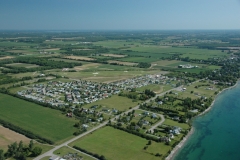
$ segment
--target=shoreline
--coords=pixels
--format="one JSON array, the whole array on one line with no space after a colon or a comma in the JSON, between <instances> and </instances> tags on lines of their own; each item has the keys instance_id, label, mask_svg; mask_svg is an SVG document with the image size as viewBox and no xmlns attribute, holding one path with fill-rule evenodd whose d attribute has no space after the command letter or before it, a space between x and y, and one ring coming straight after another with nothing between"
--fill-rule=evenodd
<instances>
[{"instance_id":1,"label":"shoreline","mask_svg":"<svg viewBox=\"0 0 240 160\"><path fill-rule=\"evenodd\" d=\"M183 139L183 140L179 142L179 144L174 147L170 153L165 159L166 160L173 160L173 159L176 155L177 153L180 149L185 143L194 132L194 127L191 127L190 131L187 134ZM227 88L225 88L222 90L217 94L209 107L201 113L195 117L193 118L199 117L197 116L201 116L203 115L212 109L212 107L215 102L216 97L220 94L227 90L232 89L236 87L239 81L240 80L238 80L235 85Z\"/></svg>"}]
</instances>

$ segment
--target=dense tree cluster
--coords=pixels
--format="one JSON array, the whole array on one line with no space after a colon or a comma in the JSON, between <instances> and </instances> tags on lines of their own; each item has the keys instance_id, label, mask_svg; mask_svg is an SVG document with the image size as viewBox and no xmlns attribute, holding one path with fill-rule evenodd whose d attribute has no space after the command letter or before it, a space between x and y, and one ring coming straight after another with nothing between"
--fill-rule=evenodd
<instances>
[{"instance_id":1,"label":"dense tree cluster","mask_svg":"<svg viewBox=\"0 0 240 160\"><path fill-rule=\"evenodd\" d=\"M8 144L8 149L6 153L5 154L3 150L0 150L0 160L3 160L11 158L18 160L26 160L28 156L29 157L35 157L41 154L42 153L42 149L39 147L34 147L34 144L32 140L31 140L28 145L24 145L22 141L18 142L20 143L15 142L9 145Z\"/></svg>"},{"instance_id":2,"label":"dense tree cluster","mask_svg":"<svg viewBox=\"0 0 240 160\"><path fill-rule=\"evenodd\" d=\"M1 69L2 73L17 73L32 72L45 70L52 69L72 68L75 66L79 66L82 64L80 63L69 63L67 62L50 60L47 58L41 57L43 58L22 57L20 57L18 58L6 61L1 62L0 65L1 66L9 69ZM20 67L6 65L4 64L9 64L12 63L20 63L35 64L41 66L39 67L34 67L30 68Z\"/></svg>"}]
</instances>

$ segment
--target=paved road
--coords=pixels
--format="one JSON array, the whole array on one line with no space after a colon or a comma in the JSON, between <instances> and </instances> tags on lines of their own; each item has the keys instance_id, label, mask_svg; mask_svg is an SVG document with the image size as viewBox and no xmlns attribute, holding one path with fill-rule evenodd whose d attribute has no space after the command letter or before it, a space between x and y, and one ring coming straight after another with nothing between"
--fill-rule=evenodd
<instances>
[{"instance_id":1,"label":"paved road","mask_svg":"<svg viewBox=\"0 0 240 160\"><path fill-rule=\"evenodd\" d=\"M163 123L165 120L164 116L159 114L161 118L161 121L152 126L149 130L152 132L150 133L153 133L155 128Z\"/></svg>"},{"instance_id":2,"label":"paved road","mask_svg":"<svg viewBox=\"0 0 240 160\"><path fill-rule=\"evenodd\" d=\"M53 152L64 146L68 146L68 144L88 134L104 126L109 122L107 121L106 121L102 123L96 127L93 128L87 131L82 134L75 137L59 145L54 147L54 148L35 158L34 160L39 160L47 156L52 156L54 155ZM161 96L165 94L165 93L173 90L176 90L183 87L182 86L175 88L174 88L170 90L164 92L156 95L156 96L144 102L150 102L150 101L155 99L159 96ZM133 108L121 114L122 116L125 113L126 114L133 111L134 110L138 109L139 107L139 105L138 105ZM159 125L164 122L161 122L164 121L164 116L161 121L158 123L155 125ZM120 115L119 115L115 116L115 117L110 120L113 121L114 121L115 118L118 119ZM91 157L93 156L89 155L87 156L91 156Z\"/></svg>"}]
</instances>

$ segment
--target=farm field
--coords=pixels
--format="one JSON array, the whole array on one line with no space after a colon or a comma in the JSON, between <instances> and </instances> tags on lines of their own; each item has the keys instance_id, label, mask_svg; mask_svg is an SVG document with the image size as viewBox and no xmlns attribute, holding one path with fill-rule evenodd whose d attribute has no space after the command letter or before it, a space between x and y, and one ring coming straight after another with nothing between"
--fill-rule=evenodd
<instances>
[{"instance_id":1,"label":"farm field","mask_svg":"<svg viewBox=\"0 0 240 160\"><path fill-rule=\"evenodd\" d=\"M77 150L74 150L66 146L63 147L55 151L54 152L55 155L62 156L66 155L70 153L77 153L77 155L83 157L84 160L94 160L94 159L88 156L86 156L86 155L76 151Z\"/></svg>"},{"instance_id":2,"label":"farm field","mask_svg":"<svg viewBox=\"0 0 240 160\"><path fill-rule=\"evenodd\" d=\"M34 64L20 63L10 63L12 64L7 64L7 66L20 67L31 68L35 67L39 67L39 65Z\"/></svg>"},{"instance_id":3,"label":"farm field","mask_svg":"<svg viewBox=\"0 0 240 160\"><path fill-rule=\"evenodd\" d=\"M114 54L100 54L103 56L110 57L114 57L121 58L126 56L127 55Z\"/></svg>"},{"instance_id":4,"label":"farm field","mask_svg":"<svg viewBox=\"0 0 240 160\"><path fill-rule=\"evenodd\" d=\"M164 143L160 143L152 142L152 144L148 146L148 149L146 150L143 149L146 145L148 142L148 140L142 138L111 127L105 127L92 133L70 144L71 146L75 146L74 145L87 150L93 153L94 153L105 156L106 158L107 159L112 160L116 159L123 160L129 159L134 160L142 159L153 160L158 160L162 158L163 157L156 157L155 154L158 153L164 155L172 148L170 146L166 146Z\"/></svg>"},{"instance_id":5,"label":"farm field","mask_svg":"<svg viewBox=\"0 0 240 160\"><path fill-rule=\"evenodd\" d=\"M9 59L13 58L15 57L9 56L3 56L5 57L0 57L0 60Z\"/></svg>"},{"instance_id":6,"label":"farm field","mask_svg":"<svg viewBox=\"0 0 240 160\"><path fill-rule=\"evenodd\" d=\"M94 102L94 103L89 104L82 106L85 108L90 108L92 106L97 105L101 105L103 109L104 108L108 108L110 109L114 108L121 111L124 111L129 109L129 107L134 107L138 105L138 102L132 102L132 100L128 98L116 95L114 95L109 98Z\"/></svg>"},{"instance_id":7,"label":"farm field","mask_svg":"<svg viewBox=\"0 0 240 160\"><path fill-rule=\"evenodd\" d=\"M62 58L52 58L48 60L60 61L74 63L80 63L84 65L85 64L90 64L90 62L83 61L77 60L68 59Z\"/></svg>"},{"instance_id":8,"label":"farm field","mask_svg":"<svg viewBox=\"0 0 240 160\"><path fill-rule=\"evenodd\" d=\"M34 133L35 134L51 140L54 142L59 143L72 137L73 137L73 133L75 132L75 127L74 129L73 125L76 121L76 120L68 118L59 111L48 108L32 103L4 94L0 94L0 118L17 126L21 126L22 129L28 130Z\"/></svg>"},{"instance_id":9,"label":"farm field","mask_svg":"<svg viewBox=\"0 0 240 160\"><path fill-rule=\"evenodd\" d=\"M17 141L17 142L22 141L24 142L22 143L28 144L30 141L30 139L26 137L25 136L15 132L11 130L0 125L0 148L6 151L8 147L8 145L9 145Z\"/></svg>"},{"instance_id":10,"label":"farm field","mask_svg":"<svg viewBox=\"0 0 240 160\"><path fill-rule=\"evenodd\" d=\"M137 42L127 42L124 40L106 40L108 41L103 41L95 42L92 44L99 46L101 46L109 48L115 48L126 47L130 47L141 44Z\"/></svg>"},{"instance_id":11,"label":"farm field","mask_svg":"<svg viewBox=\"0 0 240 160\"><path fill-rule=\"evenodd\" d=\"M95 59L82 56L66 56L65 58L69 59L78 60L87 60L88 61L95 60Z\"/></svg>"},{"instance_id":12,"label":"farm field","mask_svg":"<svg viewBox=\"0 0 240 160\"><path fill-rule=\"evenodd\" d=\"M191 59L205 59L218 57L222 57L227 56L227 53L223 52L222 52L219 50L211 50L195 48L191 48L175 47L167 47L151 46L142 46L140 47L133 47L129 50L141 52L155 53L174 54L181 54L181 57L188 57Z\"/></svg>"},{"instance_id":13,"label":"farm field","mask_svg":"<svg viewBox=\"0 0 240 160\"><path fill-rule=\"evenodd\" d=\"M148 63L154 62L159 60L155 58L151 58L139 57L126 57L124 58L117 59L120 61L129 62L137 63L142 62L150 62Z\"/></svg>"},{"instance_id":14,"label":"farm field","mask_svg":"<svg viewBox=\"0 0 240 160\"><path fill-rule=\"evenodd\" d=\"M134 66L138 64L138 63L124 62L112 60L109 60L108 63L115 63L124 65L129 66Z\"/></svg>"}]
</instances>

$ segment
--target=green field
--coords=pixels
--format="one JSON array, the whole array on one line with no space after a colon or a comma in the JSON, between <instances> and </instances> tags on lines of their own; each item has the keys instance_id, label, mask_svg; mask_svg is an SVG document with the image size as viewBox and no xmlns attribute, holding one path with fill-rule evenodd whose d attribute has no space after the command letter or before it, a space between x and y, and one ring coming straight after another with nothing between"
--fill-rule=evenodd
<instances>
[{"instance_id":1,"label":"green field","mask_svg":"<svg viewBox=\"0 0 240 160\"><path fill-rule=\"evenodd\" d=\"M130 50L134 51L151 53L162 54L160 53L167 54L180 54L182 58L183 57L188 57L191 59L206 59L211 58L222 57L227 56L227 53L223 52L222 52L219 50L211 50L195 48L191 47L193 48L174 47L170 47L154 46L150 46L132 47Z\"/></svg>"},{"instance_id":2,"label":"green field","mask_svg":"<svg viewBox=\"0 0 240 160\"><path fill-rule=\"evenodd\" d=\"M11 123L24 129L32 132L43 137L51 140L54 142L59 143L72 137L73 137L73 133L77 130L73 127L73 125L76 121L76 120L68 118L59 111L44 107L40 106L36 104L25 101L8 95L2 94L0 94L0 117L1 119Z\"/></svg>"},{"instance_id":3,"label":"green field","mask_svg":"<svg viewBox=\"0 0 240 160\"><path fill-rule=\"evenodd\" d=\"M101 46L109 48L115 48L126 47L130 47L141 44L137 42L127 42L124 40L109 40L107 41L103 41L95 42L92 44L99 46Z\"/></svg>"},{"instance_id":4,"label":"green field","mask_svg":"<svg viewBox=\"0 0 240 160\"><path fill-rule=\"evenodd\" d=\"M156 70L148 70L130 71L93 71L85 72L87 71L79 72L55 72L54 70L50 70L46 73L51 73L76 79L82 79L96 82L100 82L109 83L115 81L132 78L138 76L142 76L148 74L163 73L167 73Z\"/></svg>"},{"instance_id":5,"label":"green field","mask_svg":"<svg viewBox=\"0 0 240 160\"><path fill-rule=\"evenodd\" d=\"M70 144L72 146L76 145L77 146L87 150L93 153L94 153L105 156L107 160L116 160L114 159L123 160L129 159L134 160L142 159L151 160L158 160L162 158L163 157L159 157L153 156L157 153L161 153L159 154L165 155L171 148L170 146L166 146L164 143L160 143L152 142L152 144L148 146L148 149L146 150L143 149L146 145L148 142L148 140L142 138L125 132L111 127L105 127L92 133Z\"/></svg>"},{"instance_id":6,"label":"green field","mask_svg":"<svg viewBox=\"0 0 240 160\"><path fill-rule=\"evenodd\" d=\"M95 160L91 157L87 156L86 155L76 151L77 150L74 150L66 146L63 147L55 151L54 152L55 155L61 156L61 157L70 153L77 153L77 155L83 157L84 160Z\"/></svg>"},{"instance_id":7,"label":"green field","mask_svg":"<svg viewBox=\"0 0 240 160\"><path fill-rule=\"evenodd\" d=\"M10 63L12 64L7 64L7 66L20 67L30 68L39 67L39 65L34 64L20 63Z\"/></svg>"},{"instance_id":8,"label":"green field","mask_svg":"<svg viewBox=\"0 0 240 160\"><path fill-rule=\"evenodd\" d=\"M104 106L110 109L114 108L121 111L124 111L129 109L129 107L134 107L138 105L138 102L132 102L132 99L131 99L124 97L116 95L114 95L109 98L105 99L89 104L85 105L84 108L90 108L91 106L98 105L102 105L103 108Z\"/></svg>"},{"instance_id":9,"label":"green field","mask_svg":"<svg viewBox=\"0 0 240 160\"><path fill-rule=\"evenodd\" d=\"M165 120L163 124L171 126L177 126L182 128L183 129L189 129L190 128L188 124L184 123L179 123L176 121L174 121L170 119L165 119Z\"/></svg>"},{"instance_id":10,"label":"green field","mask_svg":"<svg viewBox=\"0 0 240 160\"><path fill-rule=\"evenodd\" d=\"M138 57L128 57L124 58L118 59L119 61L130 62L136 62L134 63L139 62L150 62L148 63L154 62L159 60L160 59L152 58Z\"/></svg>"}]
</instances>

